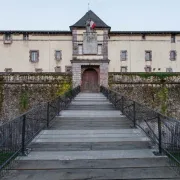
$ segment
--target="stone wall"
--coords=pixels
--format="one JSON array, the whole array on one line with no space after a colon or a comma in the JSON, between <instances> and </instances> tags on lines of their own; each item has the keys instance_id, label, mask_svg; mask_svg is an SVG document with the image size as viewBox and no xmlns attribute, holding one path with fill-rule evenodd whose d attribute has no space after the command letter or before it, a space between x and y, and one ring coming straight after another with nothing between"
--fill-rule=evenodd
<instances>
[{"instance_id":1,"label":"stone wall","mask_svg":"<svg viewBox=\"0 0 180 180\"><path fill-rule=\"evenodd\" d=\"M128 98L134 100L147 106L165 115L179 119L180 115L180 73L109 73L109 87L114 90L119 92Z\"/></svg>"},{"instance_id":2,"label":"stone wall","mask_svg":"<svg viewBox=\"0 0 180 180\"><path fill-rule=\"evenodd\" d=\"M1 124L15 118L16 117L34 106L42 102L46 102L51 100L62 94L66 91L71 88L72 82L72 74L60 73L9 73L11 74L4 73L0 73L0 124Z\"/></svg>"}]
</instances>

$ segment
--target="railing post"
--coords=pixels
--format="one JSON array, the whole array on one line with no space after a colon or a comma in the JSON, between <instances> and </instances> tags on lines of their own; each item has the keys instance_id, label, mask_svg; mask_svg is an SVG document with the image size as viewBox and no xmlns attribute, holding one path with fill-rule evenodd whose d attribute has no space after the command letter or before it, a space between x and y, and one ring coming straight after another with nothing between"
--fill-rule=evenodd
<instances>
[{"instance_id":1,"label":"railing post","mask_svg":"<svg viewBox=\"0 0 180 180\"><path fill-rule=\"evenodd\" d=\"M58 110L57 114L58 116L61 110L61 105L60 101L61 103L60 99L60 95L58 98L58 108L57 112Z\"/></svg>"},{"instance_id":2,"label":"railing post","mask_svg":"<svg viewBox=\"0 0 180 180\"><path fill-rule=\"evenodd\" d=\"M49 128L49 101L47 104L47 128Z\"/></svg>"},{"instance_id":3,"label":"railing post","mask_svg":"<svg viewBox=\"0 0 180 180\"><path fill-rule=\"evenodd\" d=\"M158 146L159 148L159 154L162 154L162 133L161 120L160 115L159 113L157 119L158 117L158 132L159 142Z\"/></svg>"},{"instance_id":4,"label":"railing post","mask_svg":"<svg viewBox=\"0 0 180 180\"><path fill-rule=\"evenodd\" d=\"M136 126L136 104L134 100L133 102L133 117L134 129Z\"/></svg>"},{"instance_id":5,"label":"railing post","mask_svg":"<svg viewBox=\"0 0 180 180\"><path fill-rule=\"evenodd\" d=\"M22 144L21 154L22 156L26 156L25 149L25 137L26 131L25 133L26 129L26 115L23 115L22 128L22 139L21 146Z\"/></svg>"},{"instance_id":6,"label":"railing post","mask_svg":"<svg viewBox=\"0 0 180 180\"><path fill-rule=\"evenodd\" d=\"M117 95L115 92L114 104L116 108Z\"/></svg>"},{"instance_id":7,"label":"railing post","mask_svg":"<svg viewBox=\"0 0 180 180\"><path fill-rule=\"evenodd\" d=\"M124 97L123 95L121 101L122 99L121 107L121 111L123 115L124 111Z\"/></svg>"}]
</instances>

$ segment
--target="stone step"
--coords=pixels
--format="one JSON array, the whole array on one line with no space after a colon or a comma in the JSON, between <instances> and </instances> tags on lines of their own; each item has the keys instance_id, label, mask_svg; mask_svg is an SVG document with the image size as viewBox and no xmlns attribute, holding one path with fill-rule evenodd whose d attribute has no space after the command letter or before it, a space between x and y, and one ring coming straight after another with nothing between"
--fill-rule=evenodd
<instances>
[{"instance_id":1,"label":"stone step","mask_svg":"<svg viewBox=\"0 0 180 180\"><path fill-rule=\"evenodd\" d=\"M111 122L114 121L121 121L132 122L128 120L125 116L113 117L70 117L66 116L62 117L63 116L57 116L54 121L62 121L60 120L65 121L71 120L72 122L73 120L76 121L76 120L83 121L98 121L96 120L104 122L105 121Z\"/></svg>"},{"instance_id":2,"label":"stone step","mask_svg":"<svg viewBox=\"0 0 180 180\"><path fill-rule=\"evenodd\" d=\"M62 151L63 149L68 150L88 150L109 149L138 149L148 147L149 140L146 136L142 134L140 130L136 129L125 129L121 130L68 130L47 130L41 131L39 135L33 140L29 147L34 149L49 150L60 150Z\"/></svg>"},{"instance_id":3,"label":"stone step","mask_svg":"<svg viewBox=\"0 0 180 180\"><path fill-rule=\"evenodd\" d=\"M85 160L91 159L95 160L104 159L113 159L130 158L128 159L137 158L153 158L158 157L153 154L153 150L149 149L140 149L136 150L113 150L95 151L53 151L53 153L49 153L49 151L33 151L27 156L21 157L21 160L82 160L87 159Z\"/></svg>"},{"instance_id":4,"label":"stone step","mask_svg":"<svg viewBox=\"0 0 180 180\"><path fill-rule=\"evenodd\" d=\"M54 129L61 129L68 130L66 129L83 130L90 129L94 130L103 129L127 129L131 128L132 124L132 122L123 117L121 118L111 118L109 121L107 117L103 118L104 117L92 117L94 116L86 117L82 117L78 119L78 117L70 117L65 115L64 117L56 118L52 124L50 128L51 130Z\"/></svg>"},{"instance_id":5,"label":"stone step","mask_svg":"<svg viewBox=\"0 0 180 180\"><path fill-rule=\"evenodd\" d=\"M124 129L129 128L132 126L130 125L119 125L121 126L113 125L110 126L106 125L102 125L98 127L96 126L91 125L87 125L83 126L84 125L80 126L67 126L69 125L60 126L62 125L57 123L57 127L55 124L49 129L54 130L62 130L60 129L69 130L77 130L81 129L86 130L101 130L112 129L116 129L114 130L119 129Z\"/></svg>"},{"instance_id":6,"label":"stone step","mask_svg":"<svg viewBox=\"0 0 180 180\"><path fill-rule=\"evenodd\" d=\"M58 142L52 143L54 142L33 142L27 147L32 151L81 151L100 150L125 150L138 149L150 147L149 141L132 141L114 142L110 142L106 141L108 142Z\"/></svg>"},{"instance_id":7,"label":"stone step","mask_svg":"<svg viewBox=\"0 0 180 180\"><path fill-rule=\"evenodd\" d=\"M152 167L138 168L132 167L134 168L115 168L111 169L105 168L107 169L97 168L91 168L85 169L87 168L74 169L68 168L70 169L55 169L49 170L45 169L45 170L41 169L41 170L36 169L28 170L16 170L14 176L13 174L5 177L7 178L4 179L9 179L13 178L13 180L50 180L48 179L57 180L90 180L88 179L97 180L147 180L145 179L152 180L179 180L179 177L169 167Z\"/></svg>"},{"instance_id":8,"label":"stone step","mask_svg":"<svg viewBox=\"0 0 180 180\"><path fill-rule=\"evenodd\" d=\"M85 117L107 117L105 118L110 117L125 117L120 115L122 114L121 112L116 110L117 111L113 110L114 111L110 110L112 111L108 110L110 111L104 111L88 110L66 110L60 113L61 117L82 117L80 118Z\"/></svg>"},{"instance_id":9,"label":"stone step","mask_svg":"<svg viewBox=\"0 0 180 180\"><path fill-rule=\"evenodd\" d=\"M103 102L95 100L96 101L88 101L90 102L84 101L78 101L76 100L72 102L70 106L75 105L89 105L104 106L114 106L108 101L103 101Z\"/></svg>"},{"instance_id":10,"label":"stone step","mask_svg":"<svg viewBox=\"0 0 180 180\"><path fill-rule=\"evenodd\" d=\"M111 106L107 107L109 106L106 107L96 106L71 106L67 109L70 110L105 110L116 111L116 109L113 109L115 108Z\"/></svg>"},{"instance_id":11,"label":"stone step","mask_svg":"<svg viewBox=\"0 0 180 180\"><path fill-rule=\"evenodd\" d=\"M18 160L18 165L17 169L35 169L33 168L40 169L55 169L74 168L78 169L81 168L127 168L154 167L158 167L169 166L168 161L166 157L157 157L153 158L141 158L121 159L113 159L93 160L43 160L39 161L33 160Z\"/></svg>"},{"instance_id":12,"label":"stone step","mask_svg":"<svg viewBox=\"0 0 180 180\"><path fill-rule=\"evenodd\" d=\"M92 121L88 120L90 121L81 120L77 121L79 120L70 120L64 121L66 120L61 121L57 121L56 119L56 123L60 123L62 125L77 125L75 126L80 125L90 125L99 126L103 123L106 123L103 125L110 125L108 126L114 125L112 126L117 125L129 125L130 123L130 122L123 120L125 121L121 120L122 121L115 120L111 122L100 120L95 121L94 119L94 121L90 120Z\"/></svg>"}]
</instances>

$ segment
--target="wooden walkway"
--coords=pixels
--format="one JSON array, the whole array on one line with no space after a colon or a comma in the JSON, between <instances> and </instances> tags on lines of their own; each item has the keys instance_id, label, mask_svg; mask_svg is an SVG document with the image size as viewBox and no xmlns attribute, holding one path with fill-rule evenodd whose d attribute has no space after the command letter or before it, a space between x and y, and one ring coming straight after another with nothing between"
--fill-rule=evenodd
<instances>
[{"instance_id":1,"label":"wooden walkway","mask_svg":"<svg viewBox=\"0 0 180 180\"><path fill-rule=\"evenodd\" d=\"M131 129L131 122L118 111L114 109L113 105L109 103L107 99L100 93L96 94L80 93L71 104L68 110L61 112L60 116L55 119L49 130L40 131L40 133L29 146L31 150L30 154L25 157L20 157L17 167L7 176L2 180L85 180L99 180L106 179L110 180L114 179L135 180L161 180L180 179L180 177L169 167L166 156L155 156L153 152L156 150L151 148L149 139L138 129Z\"/></svg>"}]
</instances>

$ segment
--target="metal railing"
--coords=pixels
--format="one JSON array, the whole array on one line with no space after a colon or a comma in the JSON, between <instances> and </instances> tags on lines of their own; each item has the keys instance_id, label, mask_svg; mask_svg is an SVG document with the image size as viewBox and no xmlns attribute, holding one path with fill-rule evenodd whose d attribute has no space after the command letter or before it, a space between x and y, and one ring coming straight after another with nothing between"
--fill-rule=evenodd
<instances>
[{"instance_id":1,"label":"metal railing","mask_svg":"<svg viewBox=\"0 0 180 180\"><path fill-rule=\"evenodd\" d=\"M11 167L15 162L14 160L19 154L25 156L28 152L27 145L31 142L34 137L44 128L48 128L52 120L57 116L60 111L66 109L70 103L73 98L80 92L80 88L79 86L69 91L62 96L56 98L56 99L46 103L42 103L20 116L15 119L0 126L0 176L2 176L5 172L11 168Z\"/></svg>"},{"instance_id":2,"label":"metal railing","mask_svg":"<svg viewBox=\"0 0 180 180\"><path fill-rule=\"evenodd\" d=\"M177 170L180 174L180 121L174 119L163 115L141 104L127 98L119 93L101 86L100 90L109 100L115 107L116 108L120 110L125 116L133 122L133 127L137 127L137 126L143 130L150 139L155 149L157 149L157 155L159 155L166 154L169 158L171 166Z\"/></svg>"}]
</instances>

